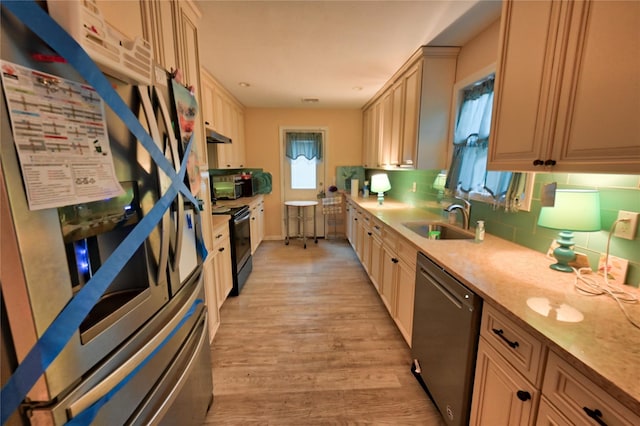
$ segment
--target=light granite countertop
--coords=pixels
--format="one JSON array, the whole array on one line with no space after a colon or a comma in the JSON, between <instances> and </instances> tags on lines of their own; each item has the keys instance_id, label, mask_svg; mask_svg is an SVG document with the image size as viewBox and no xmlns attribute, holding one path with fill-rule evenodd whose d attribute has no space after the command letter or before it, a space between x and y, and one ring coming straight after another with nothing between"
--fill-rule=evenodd
<instances>
[{"instance_id":1,"label":"light granite countertop","mask_svg":"<svg viewBox=\"0 0 640 426\"><path fill-rule=\"evenodd\" d=\"M615 301L607 296L590 297L577 293L574 287L575 274L553 271L548 267L552 262L546 255L487 233L483 242L478 243L473 240L429 240L418 235L401 224L405 222L424 220L442 220L425 210L388 199L380 207L374 199L354 198L347 196L365 210L393 229L483 298L484 302L492 305L520 325L528 329L549 347L619 401L636 413L640 412L640 330L629 323ZM580 322L562 322L535 312L526 303L533 298L545 298L555 305L566 304L584 317ZM640 304L624 304L625 309L635 320L640 320ZM638 289L625 285L626 290L640 297Z\"/></svg>"}]
</instances>

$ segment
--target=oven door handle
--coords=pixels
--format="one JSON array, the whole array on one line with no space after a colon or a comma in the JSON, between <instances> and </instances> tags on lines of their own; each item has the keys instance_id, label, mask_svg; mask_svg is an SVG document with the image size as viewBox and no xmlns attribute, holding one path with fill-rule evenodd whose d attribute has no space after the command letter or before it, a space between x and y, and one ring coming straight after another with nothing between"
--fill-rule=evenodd
<instances>
[{"instance_id":1,"label":"oven door handle","mask_svg":"<svg viewBox=\"0 0 640 426\"><path fill-rule=\"evenodd\" d=\"M165 272L168 261L169 251L169 243L170 213L168 210L163 216L160 223L160 250L158 256L158 268L156 280L156 286L166 278ZM140 96L143 109L152 138L156 144L164 152L161 141L160 133L149 95L147 91L147 87L138 86L138 91ZM171 184L169 179L164 172L158 169L158 183L160 190L160 198L164 195Z\"/></svg>"},{"instance_id":2,"label":"oven door handle","mask_svg":"<svg viewBox=\"0 0 640 426\"><path fill-rule=\"evenodd\" d=\"M166 156L171 162L178 174L180 167L180 160L178 150L178 142L171 130L173 129L169 111L165 101L161 93L154 86L154 90L164 124L168 134L168 142L164 151ZM174 251L175 255L172 260L172 269L175 270L178 268L181 253L183 233L183 228L185 220L184 205L184 197L179 193L176 198L177 207L176 220L176 237Z\"/></svg>"},{"instance_id":3,"label":"oven door handle","mask_svg":"<svg viewBox=\"0 0 640 426\"><path fill-rule=\"evenodd\" d=\"M67 410L71 419L75 417L103 397L115 387L141 364L156 350L173 331L187 314L200 295L200 291L195 290L181 308L161 330L155 335L137 352L123 363L110 374L95 386L85 393L70 405ZM202 281L199 281L198 287L202 286Z\"/></svg>"},{"instance_id":4,"label":"oven door handle","mask_svg":"<svg viewBox=\"0 0 640 426\"><path fill-rule=\"evenodd\" d=\"M252 212L248 211L247 212L236 218L234 218L234 224L237 224L241 222L245 221L249 219L251 215L251 213Z\"/></svg>"}]
</instances>

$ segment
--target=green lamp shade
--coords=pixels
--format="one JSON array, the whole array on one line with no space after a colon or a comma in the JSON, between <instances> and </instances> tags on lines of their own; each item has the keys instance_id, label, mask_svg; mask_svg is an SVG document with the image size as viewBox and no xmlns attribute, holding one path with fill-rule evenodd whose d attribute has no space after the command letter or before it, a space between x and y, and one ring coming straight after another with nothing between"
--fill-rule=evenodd
<instances>
[{"instance_id":1,"label":"green lamp shade","mask_svg":"<svg viewBox=\"0 0 640 426\"><path fill-rule=\"evenodd\" d=\"M572 248L574 244L572 231L589 232L601 230L599 192L595 190L557 190L555 196L555 202L553 207L542 207L538 221L539 226L547 228L561 230L556 241L560 245L554 251L554 256L558 262L549 266L553 269L564 272L570 272L574 270L567 264L576 258Z\"/></svg>"},{"instance_id":2,"label":"green lamp shade","mask_svg":"<svg viewBox=\"0 0 640 426\"><path fill-rule=\"evenodd\" d=\"M601 230L599 192L595 190L556 190L555 205L552 207L542 207L537 225L547 228L572 231L592 232Z\"/></svg>"}]
</instances>

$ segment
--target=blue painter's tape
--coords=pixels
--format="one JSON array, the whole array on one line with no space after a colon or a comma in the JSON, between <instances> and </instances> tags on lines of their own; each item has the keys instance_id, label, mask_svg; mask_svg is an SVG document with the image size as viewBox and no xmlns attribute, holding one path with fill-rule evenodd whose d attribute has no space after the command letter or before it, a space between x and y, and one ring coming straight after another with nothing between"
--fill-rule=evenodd
<instances>
[{"instance_id":1,"label":"blue painter's tape","mask_svg":"<svg viewBox=\"0 0 640 426\"><path fill-rule=\"evenodd\" d=\"M189 142L179 173L177 173L127 106L112 88L102 73L77 43L53 20L38 6L32 0L16 1L6 1L2 4L70 63L98 93L128 127L132 133L148 151L160 169L172 179L172 184L152 209L138 224L105 262L92 278L70 301L47 329L14 372L0 392L0 401L2 405L1 423L5 423L9 417L16 409L37 380L60 353L74 334L81 323L115 277L137 249L142 244L170 206L179 191L197 207L198 203L184 183L186 163L193 139Z\"/></svg>"},{"instance_id":2,"label":"blue painter's tape","mask_svg":"<svg viewBox=\"0 0 640 426\"><path fill-rule=\"evenodd\" d=\"M88 425L92 423L101 408L121 389L161 350L167 343L195 312L198 305L204 302L202 299L196 299L186 314L165 339L130 373L110 391L85 410L68 422L67 425Z\"/></svg>"},{"instance_id":3,"label":"blue painter's tape","mask_svg":"<svg viewBox=\"0 0 640 426\"><path fill-rule=\"evenodd\" d=\"M173 185L151 210L138 224L108 258L89 281L70 301L46 330L42 336L19 365L1 391L2 411L2 424L13 413L38 379L60 353L77 330L84 319L122 268L143 242L170 206L177 193L177 189Z\"/></svg>"}]
</instances>

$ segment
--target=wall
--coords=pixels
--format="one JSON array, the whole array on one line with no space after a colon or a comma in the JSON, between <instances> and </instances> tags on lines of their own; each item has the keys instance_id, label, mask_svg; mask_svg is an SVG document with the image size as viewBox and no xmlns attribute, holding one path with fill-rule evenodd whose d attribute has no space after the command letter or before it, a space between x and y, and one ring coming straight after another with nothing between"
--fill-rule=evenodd
<instances>
[{"instance_id":1,"label":"wall","mask_svg":"<svg viewBox=\"0 0 640 426\"><path fill-rule=\"evenodd\" d=\"M327 184L332 184L337 166L362 164L362 114L360 109L269 109L247 108L245 112L245 124L246 162L248 167L260 168L272 174L273 192L265 196L265 239L279 239L282 235L283 211L280 184L282 178L280 174L280 126L299 127L303 126L327 128L326 167Z\"/></svg>"},{"instance_id":2,"label":"wall","mask_svg":"<svg viewBox=\"0 0 640 426\"><path fill-rule=\"evenodd\" d=\"M559 173L536 173L531 210L530 212L506 213L502 208L494 209L491 205L472 201L471 218L472 225L478 220L485 220L487 233L519 244L540 252L546 252L550 244L557 237L557 231L536 226L540 210L540 192L543 185L550 182L557 182L560 189L599 189L601 204L601 231L590 233L575 233L576 250L587 255L593 270L597 268L599 255L605 252L610 229L616 218L619 210L640 212L640 175L575 174ZM442 209L455 200L445 197L437 204L437 194L432 185L439 170L419 170L415 171L388 171L392 188L387 194L388 196L416 206L422 207L436 213L442 213ZM640 227L634 240L611 237L610 254L629 260L626 283L640 288ZM418 190L414 193L410 190L414 181Z\"/></svg>"},{"instance_id":3,"label":"wall","mask_svg":"<svg viewBox=\"0 0 640 426\"><path fill-rule=\"evenodd\" d=\"M499 41L500 19L497 20L463 46L458 56L456 72L456 82L462 80L473 73L486 67L496 62L499 45Z\"/></svg>"}]
</instances>

